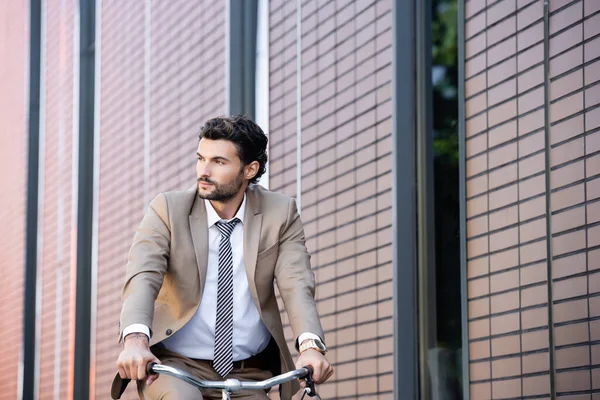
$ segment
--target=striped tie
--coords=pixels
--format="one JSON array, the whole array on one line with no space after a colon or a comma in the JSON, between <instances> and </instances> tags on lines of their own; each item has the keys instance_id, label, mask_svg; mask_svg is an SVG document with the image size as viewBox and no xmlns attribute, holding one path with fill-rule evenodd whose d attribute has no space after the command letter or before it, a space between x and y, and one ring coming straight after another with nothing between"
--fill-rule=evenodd
<instances>
[{"instance_id":1,"label":"striped tie","mask_svg":"<svg viewBox=\"0 0 600 400\"><path fill-rule=\"evenodd\" d=\"M236 225L240 220L236 218L228 222L217 222L215 226L219 229L221 236L219 247L218 262L218 278L217 301L215 332L215 341L213 365L214 369L220 376L225 377L233 368L233 351L232 347L233 331L233 258L230 237Z\"/></svg>"}]
</instances>

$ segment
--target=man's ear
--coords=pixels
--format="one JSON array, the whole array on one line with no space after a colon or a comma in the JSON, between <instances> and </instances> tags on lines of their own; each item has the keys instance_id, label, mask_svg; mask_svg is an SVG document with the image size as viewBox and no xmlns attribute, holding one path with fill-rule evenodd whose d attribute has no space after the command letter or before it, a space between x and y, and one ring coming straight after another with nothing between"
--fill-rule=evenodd
<instances>
[{"instance_id":1,"label":"man's ear","mask_svg":"<svg viewBox=\"0 0 600 400\"><path fill-rule=\"evenodd\" d=\"M260 167L260 164L256 161L254 161L244 167L244 178L250 180L254 178L258 172Z\"/></svg>"}]
</instances>

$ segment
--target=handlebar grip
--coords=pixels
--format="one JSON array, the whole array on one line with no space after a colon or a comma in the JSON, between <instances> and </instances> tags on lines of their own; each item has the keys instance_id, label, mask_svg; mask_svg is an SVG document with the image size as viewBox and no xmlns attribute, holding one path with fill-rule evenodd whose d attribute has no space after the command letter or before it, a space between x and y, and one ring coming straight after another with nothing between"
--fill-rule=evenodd
<instances>
[{"instance_id":1,"label":"handlebar grip","mask_svg":"<svg viewBox=\"0 0 600 400\"><path fill-rule=\"evenodd\" d=\"M148 375L152 375L155 374L154 369L154 368L157 364L156 362L152 362L148 364L147 369L147 373Z\"/></svg>"}]
</instances>

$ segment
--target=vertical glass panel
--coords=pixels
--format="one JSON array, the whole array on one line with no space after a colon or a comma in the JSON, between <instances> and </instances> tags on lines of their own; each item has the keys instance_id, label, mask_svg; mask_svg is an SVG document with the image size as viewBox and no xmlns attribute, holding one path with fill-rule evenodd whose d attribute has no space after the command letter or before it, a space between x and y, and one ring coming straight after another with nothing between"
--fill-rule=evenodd
<instances>
[{"instance_id":1,"label":"vertical glass panel","mask_svg":"<svg viewBox=\"0 0 600 400\"><path fill-rule=\"evenodd\" d=\"M435 302L429 306L435 308L436 321L432 328L436 331L429 334L435 338L435 347L430 349L428 361L430 368L431 399L462 399L461 301L459 191L458 103L457 0L432 0L432 21L431 25L432 51L433 130L434 172L435 280Z\"/></svg>"}]
</instances>

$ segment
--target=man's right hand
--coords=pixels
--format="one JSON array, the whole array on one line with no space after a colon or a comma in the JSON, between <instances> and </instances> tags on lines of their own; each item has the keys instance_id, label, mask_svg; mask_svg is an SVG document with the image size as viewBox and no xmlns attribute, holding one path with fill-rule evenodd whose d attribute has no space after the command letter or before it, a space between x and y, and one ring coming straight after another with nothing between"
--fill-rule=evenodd
<instances>
[{"instance_id":1,"label":"man's right hand","mask_svg":"<svg viewBox=\"0 0 600 400\"><path fill-rule=\"evenodd\" d=\"M118 357L117 364L119 374L122 379L142 380L145 379L148 386L152 384L152 382L158 378L158 374L147 376L147 367L150 362L160 363L160 361L154 356L150 350L147 336L142 333L133 333L126 336L124 340L124 348Z\"/></svg>"}]
</instances>

